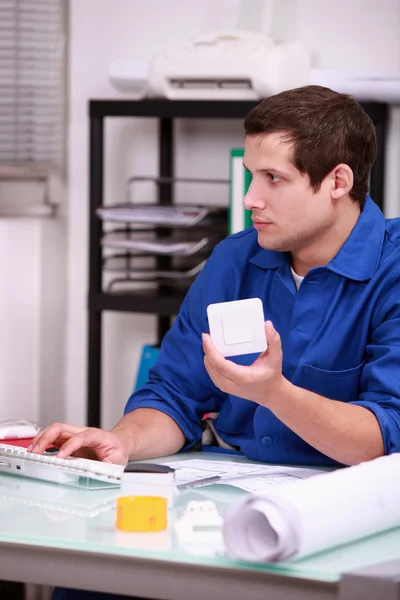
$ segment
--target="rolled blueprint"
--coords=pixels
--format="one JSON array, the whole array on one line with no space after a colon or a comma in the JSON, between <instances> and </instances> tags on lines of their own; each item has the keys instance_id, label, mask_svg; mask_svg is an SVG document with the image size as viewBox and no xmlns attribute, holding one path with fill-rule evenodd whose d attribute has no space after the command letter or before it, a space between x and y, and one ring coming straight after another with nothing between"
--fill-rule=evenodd
<instances>
[{"instance_id":1,"label":"rolled blueprint","mask_svg":"<svg viewBox=\"0 0 400 600\"><path fill-rule=\"evenodd\" d=\"M400 452L354 466L319 475L293 484L287 484L277 487L265 494L248 496L235 504L225 516L223 528L225 544L228 554L235 559L262 562L274 562L292 558L300 558L372 535L395 527L400 526Z\"/></svg>"}]
</instances>

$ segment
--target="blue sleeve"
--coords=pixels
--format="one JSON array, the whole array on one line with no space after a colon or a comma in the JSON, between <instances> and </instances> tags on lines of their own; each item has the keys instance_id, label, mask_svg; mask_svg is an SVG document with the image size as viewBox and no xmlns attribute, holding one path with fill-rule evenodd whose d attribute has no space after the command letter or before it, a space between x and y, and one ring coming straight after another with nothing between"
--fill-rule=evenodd
<instances>
[{"instance_id":1,"label":"blue sleeve","mask_svg":"<svg viewBox=\"0 0 400 600\"><path fill-rule=\"evenodd\" d=\"M387 454L400 452L400 285L398 281L393 287L386 292L383 301L376 311L370 342L367 347L367 361L363 369L361 380L361 386L362 392L358 401L352 403L364 407L375 414L381 429L385 452Z\"/></svg>"},{"instance_id":2,"label":"blue sleeve","mask_svg":"<svg viewBox=\"0 0 400 600\"><path fill-rule=\"evenodd\" d=\"M164 338L156 365L150 370L148 383L131 395L125 408L125 414L138 408L154 408L167 414L178 424L186 439L186 449L201 439L202 433L201 419L206 412L218 412L226 395L215 387L205 369L201 333L209 331L206 310L208 303L222 301L219 296L223 293L221 287L221 265L215 250L191 287L171 328ZM215 278L216 266L219 277Z\"/></svg>"}]
</instances>

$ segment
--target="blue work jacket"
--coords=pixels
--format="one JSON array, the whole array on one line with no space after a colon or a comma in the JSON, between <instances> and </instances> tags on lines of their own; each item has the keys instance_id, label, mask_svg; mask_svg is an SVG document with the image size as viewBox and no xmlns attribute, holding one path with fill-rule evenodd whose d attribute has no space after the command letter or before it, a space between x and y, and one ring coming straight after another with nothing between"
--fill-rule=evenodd
<instances>
[{"instance_id":1,"label":"blue work jacket","mask_svg":"<svg viewBox=\"0 0 400 600\"><path fill-rule=\"evenodd\" d=\"M297 291L291 272L289 254L262 249L257 242L257 232L251 228L227 238L217 246L186 296L178 316L163 342L157 364L151 371L148 383L129 398L125 413L141 407L155 408L166 413L176 421L186 437L186 449L201 441L202 431L201 419L205 412L218 412L215 429L224 441L239 448L248 458L267 462L315 465L331 465L336 463L311 446L281 422L269 409L238 397L221 392L212 382L204 367L201 334L209 331L206 311L208 304L255 297L261 298L266 320L270 319L281 337L283 353L283 375L294 384L333 400L362 406L374 413L381 428L385 453L400 452L400 219L386 220L376 204L368 197L359 218L350 235L337 254L326 266L316 267L309 271ZM231 358L239 364L250 364L257 357L249 355Z\"/></svg>"}]
</instances>

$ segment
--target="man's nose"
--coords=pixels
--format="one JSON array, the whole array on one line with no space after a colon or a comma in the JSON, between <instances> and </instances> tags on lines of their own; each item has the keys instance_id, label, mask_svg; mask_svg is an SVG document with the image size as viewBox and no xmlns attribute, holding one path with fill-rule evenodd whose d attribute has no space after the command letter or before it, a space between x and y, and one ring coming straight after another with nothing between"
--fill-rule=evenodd
<instances>
[{"instance_id":1,"label":"man's nose","mask_svg":"<svg viewBox=\"0 0 400 600\"><path fill-rule=\"evenodd\" d=\"M263 210L265 207L265 202L262 195L261 191L258 187L253 180L250 185L248 190L244 198L244 208L248 210L255 210L253 209Z\"/></svg>"}]
</instances>

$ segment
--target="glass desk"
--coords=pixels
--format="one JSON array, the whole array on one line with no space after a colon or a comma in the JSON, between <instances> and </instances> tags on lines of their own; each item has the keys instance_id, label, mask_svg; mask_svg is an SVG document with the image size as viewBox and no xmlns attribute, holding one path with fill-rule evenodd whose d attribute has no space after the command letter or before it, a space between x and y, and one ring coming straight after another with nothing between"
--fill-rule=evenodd
<instances>
[{"instance_id":1,"label":"glass desk","mask_svg":"<svg viewBox=\"0 0 400 600\"><path fill-rule=\"evenodd\" d=\"M382 594L382 585L396 587L396 574L400 572L400 528L308 558L266 565L252 564L232 561L224 553L223 546L212 541L200 544L179 542L171 526L167 532L141 534L120 532L116 529L114 501L119 489L99 490L82 490L5 475L0 475L0 579L5 580L94 590L164 600L210 600L224 598L231 600L271 600L280 599L307 600L331 598L346 600L377 598L385 600L391 596ZM245 492L231 486L212 485L181 491L171 516L171 522L191 499L212 499L222 513ZM202 453L201 458L207 460L239 460L231 456ZM376 596L355 595L366 584L369 593L374 586L380 587ZM175 459L199 457L199 453L188 453ZM151 462L171 461L172 457Z\"/></svg>"}]
</instances>

